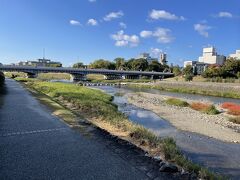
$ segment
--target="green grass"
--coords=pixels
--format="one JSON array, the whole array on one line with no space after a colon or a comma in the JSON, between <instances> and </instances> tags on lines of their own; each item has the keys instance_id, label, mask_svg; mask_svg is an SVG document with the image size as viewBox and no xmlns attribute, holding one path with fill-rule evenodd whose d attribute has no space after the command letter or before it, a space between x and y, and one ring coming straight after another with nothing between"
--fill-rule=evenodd
<instances>
[{"instance_id":1,"label":"green grass","mask_svg":"<svg viewBox=\"0 0 240 180\"><path fill-rule=\"evenodd\" d=\"M70 80L70 74L64 73L40 73L37 78L43 80L54 80L52 79L57 80L61 80L65 79L66 80Z\"/></svg>"},{"instance_id":2,"label":"green grass","mask_svg":"<svg viewBox=\"0 0 240 180\"><path fill-rule=\"evenodd\" d=\"M170 98L165 101L167 104L176 106L185 107L189 106L189 104L185 101L175 98Z\"/></svg>"},{"instance_id":3,"label":"green grass","mask_svg":"<svg viewBox=\"0 0 240 180\"><path fill-rule=\"evenodd\" d=\"M16 79L25 83L27 87L34 90L39 93L47 95L50 98L59 103L63 100L71 103L78 112L89 119L90 118L96 118L106 122L119 129L129 132L129 136L139 142L146 144L151 148L159 149L159 151L164 152L166 160L173 162L183 167L191 172L195 172L200 178L209 179L215 179L219 177L206 169L194 164L182 155L175 142L172 138L161 139L151 132L142 126L136 124L128 120L126 116L122 113L118 111L118 109L116 105L112 103L113 97L99 90L91 89L86 87L78 86L74 84L54 83L50 82L36 81L26 81L26 79ZM69 116L67 121L71 121L71 115L63 109L59 109L59 112L63 115Z\"/></svg>"},{"instance_id":4,"label":"green grass","mask_svg":"<svg viewBox=\"0 0 240 180\"><path fill-rule=\"evenodd\" d=\"M211 96L221 97L232 98L240 99L240 93L228 91L229 92L224 92L219 90L219 91L208 89L210 90L201 90L200 88L184 87L169 87L171 86L165 87L160 85L156 85L138 84L128 84L129 87L137 88L142 89L140 88L149 89L155 89L163 91L167 91L171 92L182 93L197 94Z\"/></svg>"},{"instance_id":5,"label":"green grass","mask_svg":"<svg viewBox=\"0 0 240 180\"><path fill-rule=\"evenodd\" d=\"M236 116L238 117L230 118L229 121L237 124L240 124L240 116Z\"/></svg>"}]
</instances>

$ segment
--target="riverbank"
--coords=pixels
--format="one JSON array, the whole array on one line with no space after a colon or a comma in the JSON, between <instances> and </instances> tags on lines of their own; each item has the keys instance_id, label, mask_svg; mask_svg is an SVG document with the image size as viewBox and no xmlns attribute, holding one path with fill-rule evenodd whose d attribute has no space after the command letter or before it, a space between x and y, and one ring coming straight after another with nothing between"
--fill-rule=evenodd
<instances>
[{"instance_id":1,"label":"riverbank","mask_svg":"<svg viewBox=\"0 0 240 180\"><path fill-rule=\"evenodd\" d=\"M35 90L36 92L44 94L51 98L55 101L61 104L82 116L90 122L101 128L106 130L111 133L134 144L148 152L151 156L156 157L160 157L164 160L178 165L178 169L182 168L191 172L195 172L199 177L204 178L209 178L218 177L197 165L192 163L186 159L183 155L181 155L180 151L176 146L174 140L170 138L162 139L159 138L149 131L141 126L133 123L128 120L123 114L118 111L116 106L112 102L112 97L100 91L78 86L73 84L54 83L46 82L32 81L26 83L26 86L30 88Z\"/></svg>"},{"instance_id":2,"label":"riverbank","mask_svg":"<svg viewBox=\"0 0 240 180\"><path fill-rule=\"evenodd\" d=\"M142 88L147 88L160 90L174 92L183 93L187 93L205 95L221 97L236 98L240 98L240 84L238 83L223 83L203 82L178 82L166 81L162 80L164 81L158 81L155 83L147 83L149 84L143 83L128 84L129 87Z\"/></svg>"},{"instance_id":3,"label":"riverbank","mask_svg":"<svg viewBox=\"0 0 240 180\"><path fill-rule=\"evenodd\" d=\"M129 102L137 106L154 112L171 123L176 127L181 130L193 132L201 134L218 139L224 141L229 142L240 143L240 125L230 122L227 117L222 114L213 115L209 115L192 109L188 107L180 107L169 105L164 101L171 97L147 93L140 92L142 93L132 93L128 94L128 98ZM188 100L189 104L191 102Z\"/></svg>"}]
</instances>

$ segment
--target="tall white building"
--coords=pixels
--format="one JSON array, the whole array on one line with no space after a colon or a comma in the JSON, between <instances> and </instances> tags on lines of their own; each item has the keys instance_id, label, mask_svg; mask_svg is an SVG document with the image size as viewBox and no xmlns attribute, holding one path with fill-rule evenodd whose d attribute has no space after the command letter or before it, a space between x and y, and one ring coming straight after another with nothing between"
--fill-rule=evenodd
<instances>
[{"instance_id":1,"label":"tall white building","mask_svg":"<svg viewBox=\"0 0 240 180\"><path fill-rule=\"evenodd\" d=\"M203 48L203 53L201 57L199 57L199 62L209 64L213 64L222 65L226 59L226 57L222 55L218 55L216 52L215 48L213 47L209 47L207 48Z\"/></svg>"},{"instance_id":2,"label":"tall white building","mask_svg":"<svg viewBox=\"0 0 240 180\"><path fill-rule=\"evenodd\" d=\"M159 58L160 63L164 65L165 64L167 64L167 54L165 53L161 53L160 56L160 60Z\"/></svg>"},{"instance_id":3,"label":"tall white building","mask_svg":"<svg viewBox=\"0 0 240 180\"><path fill-rule=\"evenodd\" d=\"M229 57L235 58L240 60L240 50L236 50L236 53L234 54L230 54Z\"/></svg>"}]
</instances>

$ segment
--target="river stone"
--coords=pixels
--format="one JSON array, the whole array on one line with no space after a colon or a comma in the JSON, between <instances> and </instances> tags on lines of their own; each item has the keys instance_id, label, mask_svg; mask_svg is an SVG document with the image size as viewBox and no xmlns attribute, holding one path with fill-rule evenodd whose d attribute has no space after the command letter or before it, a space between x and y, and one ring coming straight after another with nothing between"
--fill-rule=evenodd
<instances>
[{"instance_id":1,"label":"river stone","mask_svg":"<svg viewBox=\"0 0 240 180\"><path fill-rule=\"evenodd\" d=\"M177 166L176 166L172 164L165 164L161 166L159 170L161 172L174 172L172 173L178 172L178 170Z\"/></svg>"}]
</instances>

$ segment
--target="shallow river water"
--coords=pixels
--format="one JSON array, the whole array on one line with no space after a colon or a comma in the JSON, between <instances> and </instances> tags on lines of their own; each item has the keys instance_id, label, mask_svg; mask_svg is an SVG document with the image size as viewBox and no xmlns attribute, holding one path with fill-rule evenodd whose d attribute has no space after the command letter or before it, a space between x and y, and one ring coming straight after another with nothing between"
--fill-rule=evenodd
<instances>
[{"instance_id":1,"label":"shallow river water","mask_svg":"<svg viewBox=\"0 0 240 180\"><path fill-rule=\"evenodd\" d=\"M240 144L228 143L195 133L183 131L177 129L166 120L163 119L151 111L146 110L135 106L128 103L126 96L114 96L114 94L118 92L125 94L131 92L137 92L141 91L156 94L167 95L175 97L191 99L192 100L196 100L203 99L201 100L211 101L215 103L229 102L233 102L240 103L240 101L235 99L206 96L187 94L165 92L157 90L138 89L130 88L119 88L102 86L96 88L103 90L107 93L113 95L114 97L114 103L118 105L119 110L127 115L131 121L135 122L142 125L152 131L156 134L161 137L173 137L183 153L188 157L194 162L202 165L214 171L231 177L231 179L240 179Z\"/></svg>"}]
</instances>

